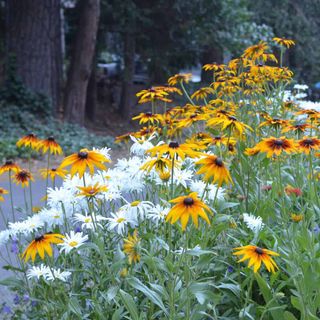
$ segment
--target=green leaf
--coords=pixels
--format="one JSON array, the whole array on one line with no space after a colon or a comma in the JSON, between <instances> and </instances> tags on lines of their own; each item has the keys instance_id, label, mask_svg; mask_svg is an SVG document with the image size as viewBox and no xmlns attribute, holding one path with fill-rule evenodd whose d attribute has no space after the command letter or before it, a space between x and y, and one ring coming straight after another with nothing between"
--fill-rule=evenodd
<instances>
[{"instance_id":1,"label":"green leaf","mask_svg":"<svg viewBox=\"0 0 320 320\"><path fill-rule=\"evenodd\" d=\"M229 290L234 293L237 297L240 297L240 286L238 285L233 284L229 283L223 283L220 285L216 287L220 289L225 289Z\"/></svg>"},{"instance_id":2,"label":"green leaf","mask_svg":"<svg viewBox=\"0 0 320 320\"><path fill-rule=\"evenodd\" d=\"M291 312L287 311L285 311L283 315L284 316L284 320L297 320L297 319Z\"/></svg>"},{"instance_id":3,"label":"green leaf","mask_svg":"<svg viewBox=\"0 0 320 320\"><path fill-rule=\"evenodd\" d=\"M121 299L132 318L132 320L139 320L139 316L137 306L136 308L136 304L131 295L120 289L120 291L119 291Z\"/></svg>"},{"instance_id":4,"label":"green leaf","mask_svg":"<svg viewBox=\"0 0 320 320\"><path fill-rule=\"evenodd\" d=\"M68 305L68 309L73 313L79 317L80 319L82 318L81 307L76 297L72 297L69 301Z\"/></svg>"},{"instance_id":5,"label":"green leaf","mask_svg":"<svg viewBox=\"0 0 320 320\"><path fill-rule=\"evenodd\" d=\"M132 287L140 291L155 304L161 308L161 310L167 314L168 314L167 311L159 294L152 290L142 283L139 279L135 278L128 278L127 281Z\"/></svg>"},{"instance_id":6,"label":"green leaf","mask_svg":"<svg viewBox=\"0 0 320 320\"><path fill-rule=\"evenodd\" d=\"M302 309L301 303L299 299L300 298L294 297L296 296L291 296L291 303L297 310L302 311L303 307Z\"/></svg>"}]
</instances>

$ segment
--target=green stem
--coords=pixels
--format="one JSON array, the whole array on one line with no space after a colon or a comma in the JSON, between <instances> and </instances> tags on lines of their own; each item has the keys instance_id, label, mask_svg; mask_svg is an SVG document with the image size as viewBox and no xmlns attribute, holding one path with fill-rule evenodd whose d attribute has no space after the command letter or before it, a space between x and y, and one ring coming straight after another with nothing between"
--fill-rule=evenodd
<instances>
[{"instance_id":1,"label":"green stem","mask_svg":"<svg viewBox=\"0 0 320 320\"><path fill-rule=\"evenodd\" d=\"M187 92L184 86L182 81L181 80L180 84L183 91L189 101L192 105L196 105L194 103Z\"/></svg>"},{"instance_id":2,"label":"green stem","mask_svg":"<svg viewBox=\"0 0 320 320\"><path fill-rule=\"evenodd\" d=\"M47 205L47 201L48 185L49 174L50 158L50 153L48 149L47 165L47 169L46 184L46 188L45 201L45 205Z\"/></svg>"},{"instance_id":3,"label":"green stem","mask_svg":"<svg viewBox=\"0 0 320 320\"><path fill-rule=\"evenodd\" d=\"M33 211L33 207L32 192L32 182L30 178L29 184L30 198L30 211L31 215L33 212L32 209ZM29 171L31 174L31 154L29 157Z\"/></svg>"},{"instance_id":4,"label":"green stem","mask_svg":"<svg viewBox=\"0 0 320 320\"><path fill-rule=\"evenodd\" d=\"M13 200L12 189L11 174L11 169L9 169L9 190L10 194L11 208L13 220L14 223L16 221L14 209Z\"/></svg>"}]
</instances>

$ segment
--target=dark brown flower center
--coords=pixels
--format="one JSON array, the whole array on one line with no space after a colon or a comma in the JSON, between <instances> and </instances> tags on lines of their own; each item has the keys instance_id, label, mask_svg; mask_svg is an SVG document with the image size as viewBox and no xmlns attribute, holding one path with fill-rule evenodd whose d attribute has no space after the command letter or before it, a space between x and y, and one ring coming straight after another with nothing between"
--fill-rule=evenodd
<instances>
[{"instance_id":1,"label":"dark brown flower center","mask_svg":"<svg viewBox=\"0 0 320 320\"><path fill-rule=\"evenodd\" d=\"M216 140L221 140L221 136L217 136L213 138Z\"/></svg>"},{"instance_id":2,"label":"dark brown flower center","mask_svg":"<svg viewBox=\"0 0 320 320\"><path fill-rule=\"evenodd\" d=\"M228 116L229 120L233 121L237 121L237 118L233 116L229 116L229 118Z\"/></svg>"},{"instance_id":3,"label":"dark brown flower center","mask_svg":"<svg viewBox=\"0 0 320 320\"><path fill-rule=\"evenodd\" d=\"M264 254L263 253L263 249L259 247L256 247L255 252L260 255Z\"/></svg>"},{"instance_id":4,"label":"dark brown flower center","mask_svg":"<svg viewBox=\"0 0 320 320\"><path fill-rule=\"evenodd\" d=\"M37 237L35 237L35 241L38 242L43 240L45 238L43 237L45 236L41 235Z\"/></svg>"},{"instance_id":5,"label":"dark brown flower center","mask_svg":"<svg viewBox=\"0 0 320 320\"><path fill-rule=\"evenodd\" d=\"M312 146L314 144L314 140L309 138L304 140L303 139L303 144L306 146Z\"/></svg>"},{"instance_id":6,"label":"dark brown flower center","mask_svg":"<svg viewBox=\"0 0 320 320\"><path fill-rule=\"evenodd\" d=\"M279 147L283 146L284 142L283 140L277 139L275 140L274 141L274 145L278 147Z\"/></svg>"},{"instance_id":7,"label":"dark brown flower center","mask_svg":"<svg viewBox=\"0 0 320 320\"><path fill-rule=\"evenodd\" d=\"M192 114L190 117L190 119L192 119L198 116L196 115L198 114Z\"/></svg>"},{"instance_id":8,"label":"dark brown flower center","mask_svg":"<svg viewBox=\"0 0 320 320\"><path fill-rule=\"evenodd\" d=\"M18 175L20 179L27 179L29 175L27 171L23 170L19 172Z\"/></svg>"},{"instance_id":9,"label":"dark brown flower center","mask_svg":"<svg viewBox=\"0 0 320 320\"><path fill-rule=\"evenodd\" d=\"M56 168L52 168L51 171L55 172L57 169Z\"/></svg>"},{"instance_id":10,"label":"dark brown flower center","mask_svg":"<svg viewBox=\"0 0 320 320\"><path fill-rule=\"evenodd\" d=\"M78 154L78 157L81 159L87 159L88 157L88 153L84 151L80 151Z\"/></svg>"},{"instance_id":11,"label":"dark brown flower center","mask_svg":"<svg viewBox=\"0 0 320 320\"><path fill-rule=\"evenodd\" d=\"M89 194L93 195L95 192L94 188L93 190L92 188L89 192Z\"/></svg>"},{"instance_id":12,"label":"dark brown flower center","mask_svg":"<svg viewBox=\"0 0 320 320\"><path fill-rule=\"evenodd\" d=\"M152 113L151 112L147 112L146 111L145 116L150 117L152 116Z\"/></svg>"},{"instance_id":13,"label":"dark brown flower center","mask_svg":"<svg viewBox=\"0 0 320 320\"><path fill-rule=\"evenodd\" d=\"M11 160L7 160L5 163L5 165L12 165L13 163L13 161Z\"/></svg>"},{"instance_id":14,"label":"dark brown flower center","mask_svg":"<svg viewBox=\"0 0 320 320\"><path fill-rule=\"evenodd\" d=\"M221 158L216 158L215 163L217 166L222 167L223 166L223 162Z\"/></svg>"},{"instance_id":15,"label":"dark brown flower center","mask_svg":"<svg viewBox=\"0 0 320 320\"><path fill-rule=\"evenodd\" d=\"M184 204L184 205L188 206L192 206L194 203L194 199L190 197L186 197L183 202Z\"/></svg>"},{"instance_id":16,"label":"dark brown flower center","mask_svg":"<svg viewBox=\"0 0 320 320\"><path fill-rule=\"evenodd\" d=\"M169 143L169 148L171 148L175 149L179 147L179 143L175 141Z\"/></svg>"},{"instance_id":17,"label":"dark brown flower center","mask_svg":"<svg viewBox=\"0 0 320 320\"><path fill-rule=\"evenodd\" d=\"M56 140L53 138L55 137L51 136L50 137L49 136L47 140L52 142Z\"/></svg>"}]
</instances>

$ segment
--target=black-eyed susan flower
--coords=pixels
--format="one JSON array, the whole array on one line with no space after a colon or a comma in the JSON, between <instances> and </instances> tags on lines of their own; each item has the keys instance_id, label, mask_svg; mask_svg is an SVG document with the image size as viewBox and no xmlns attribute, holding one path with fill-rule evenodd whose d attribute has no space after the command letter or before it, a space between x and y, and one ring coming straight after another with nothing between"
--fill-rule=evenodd
<instances>
[{"instance_id":1,"label":"black-eyed susan flower","mask_svg":"<svg viewBox=\"0 0 320 320\"><path fill-rule=\"evenodd\" d=\"M133 132L130 132L126 133L122 135L116 137L115 139L115 143L118 143L123 142L128 143L130 140L130 136L131 136L135 133Z\"/></svg>"},{"instance_id":2,"label":"black-eyed susan flower","mask_svg":"<svg viewBox=\"0 0 320 320\"><path fill-rule=\"evenodd\" d=\"M246 148L244 152L245 155L249 156L253 156L259 154L260 150L260 149L256 147L251 147L253 148Z\"/></svg>"},{"instance_id":3,"label":"black-eyed susan flower","mask_svg":"<svg viewBox=\"0 0 320 320\"><path fill-rule=\"evenodd\" d=\"M185 230L187 225L190 218L191 217L194 224L197 229L198 227L198 218L199 216L203 219L210 225L210 222L206 212L212 214L212 213L208 206L199 199L196 192L193 192L186 196L178 197L169 201L176 204L171 208L165 220L168 221L172 224L176 223L179 219L181 222L181 226L183 231Z\"/></svg>"},{"instance_id":4,"label":"black-eyed susan flower","mask_svg":"<svg viewBox=\"0 0 320 320\"><path fill-rule=\"evenodd\" d=\"M158 123L162 120L162 116L159 114L154 114L150 112L145 112L147 113L141 113L137 116L133 117L132 120L140 120L139 123L139 124L152 123L150 124Z\"/></svg>"},{"instance_id":5,"label":"black-eyed susan flower","mask_svg":"<svg viewBox=\"0 0 320 320\"><path fill-rule=\"evenodd\" d=\"M128 234L128 238L126 239L124 239L123 251L127 254L129 260L129 264L136 263L140 261L140 239L139 239L137 230L136 229L132 235Z\"/></svg>"},{"instance_id":6,"label":"black-eyed susan flower","mask_svg":"<svg viewBox=\"0 0 320 320\"><path fill-rule=\"evenodd\" d=\"M215 183L217 182L220 187L224 182L228 184L228 183L232 183L232 179L230 173L222 159L214 155L208 155L196 162L196 164L201 165L200 169L197 172L197 174L204 174L204 181L208 181L212 180L214 184Z\"/></svg>"},{"instance_id":7,"label":"black-eyed susan flower","mask_svg":"<svg viewBox=\"0 0 320 320\"><path fill-rule=\"evenodd\" d=\"M171 173L168 171L162 171L164 172L159 172L159 178L164 182L168 182L171 176Z\"/></svg>"},{"instance_id":8,"label":"black-eyed susan flower","mask_svg":"<svg viewBox=\"0 0 320 320\"><path fill-rule=\"evenodd\" d=\"M295 115L307 115L308 118L312 121L314 121L320 118L320 112L317 111L313 109L303 109L301 110L300 110L296 112L295 111Z\"/></svg>"},{"instance_id":9,"label":"black-eyed susan flower","mask_svg":"<svg viewBox=\"0 0 320 320\"><path fill-rule=\"evenodd\" d=\"M137 93L136 95L139 99L138 103L143 104L143 103L152 102L156 100L159 100L167 102L171 102L171 100L166 98L167 95L168 97L168 93L163 90L152 88L144 90L143 90Z\"/></svg>"},{"instance_id":10,"label":"black-eyed susan flower","mask_svg":"<svg viewBox=\"0 0 320 320\"><path fill-rule=\"evenodd\" d=\"M262 261L263 262L269 272L273 272L273 274L277 268L278 270L278 268L271 256L279 256L279 254L270 250L261 248L253 245L248 245L246 246L234 248L237 252L234 252L233 255L242 256L244 256L237 262L242 262L248 260L249 260L248 265L248 267L252 267L253 265L253 269L255 273L260 269L261 265Z\"/></svg>"},{"instance_id":11,"label":"black-eyed susan flower","mask_svg":"<svg viewBox=\"0 0 320 320\"><path fill-rule=\"evenodd\" d=\"M214 93L214 90L212 88L208 87L203 87L196 91L191 95L191 99L195 98L196 100L203 99L204 99L209 95Z\"/></svg>"},{"instance_id":12,"label":"black-eyed susan flower","mask_svg":"<svg viewBox=\"0 0 320 320\"><path fill-rule=\"evenodd\" d=\"M46 179L48 177L50 177L53 181L57 176L62 178L63 179L64 179L68 171L60 168L49 168L51 169L43 168L45 169L40 169L40 173L43 178Z\"/></svg>"},{"instance_id":13,"label":"black-eyed susan flower","mask_svg":"<svg viewBox=\"0 0 320 320\"><path fill-rule=\"evenodd\" d=\"M268 46L266 42L262 41L261 40L258 44L250 46L245 50L243 55L242 56L242 57L247 58L254 60L261 58L266 51L268 50Z\"/></svg>"},{"instance_id":14,"label":"black-eyed susan flower","mask_svg":"<svg viewBox=\"0 0 320 320\"><path fill-rule=\"evenodd\" d=\"M279 156L282 152L291 153L295 152L296 150L295 144L293 139L288 139L284 137L277 138L275 137L271 137L269 138L265 138L255 146L260 152L264 152L267 153L267 157L269 158L273 156L274 155Z\"/></svg>"},{"instance_id":15,"label":"black-eyed susan flower","mask_svg":"<svg viewBox=\"0 0 320 320\"><path fill-rule=\"evenodd\" d=\"M199 121L205 120L205 115L201 114L193 113L195 114L191 114L188 118L180 119L179 118L179 122L177 124L177 128L185 128L189 127L195 123Z\"/></svg>"},{"instance_id":16,"label":"black-eyed susan flower","mask_svg":"<svg viewBox=\"0 0 320 320\"><path fill-rule=\"evenodd\" d=\"M29 147L32 149L36 150L38 146L39 141L40 141L35 134L31 133L27 135L18 140L16 144L19 147Z\"/></svg>"},{"instance_id":17,"label":"black-eyed susan flower","mask_svg":"<svg viewBox=\"0 0 320 320\"><path fill-rule=\"evenodd\" d=\"M293 40L277 37L273 37L275 38L271 39L279 45L287 48L291 48L290 47L295 45L295 42Z\"/></svg>"},{"instance_id":18,"label":"black-eyed susan flower","mask_svg":"<svg viewBox=\"0 0 320 320\"><path fill-rule=\"evenodd\" d=\"M34 181L32 174L27 170L23 169L22 169L18 171L13 175L13 180L18 186L19 184L23 187L27 187L29 185L29 181Z\"/></svg>"},{"instance_id":19,"label":"black-eyed susan flower","mask_svg":"<svg viewBox=\"0 0 320 320\"><path fill-rule=\"evenodd\" d=\"M91 175L95 174L94 173L94 167L96 167L103 171L107 169L104 164L106 162L110 162L110 160L106 157L100 153L95 151L90 151L87 149L82 149L77 153L73 154L65 158L61 164L59 169L71 166L70 174L73 176L78 172L80 179L83 175L88 167Z\"/></svg>"},{"instance_id":20,"label":"black-eyed susan flower","mask_svg":"<svg viewBox=\"0 0 320 320\"><path fill-rule=\"evenodd\" d=\"M306 154L310 154L310 151L315 150L319 150L320 148L320 140L314 137L307 137L307 136L297 141L296 146L298 151Z\"/></svg>"},{"instance_id":21,"label":"black-eyed susan flower","mask_svg":"<svg viewBox=\"0 0 320 320\"><path fill-rule=\"evenodd\" d=\"M281 131L282 133L293 132L299 134L303 133L308 129L316 129L315 127L307 123L301 123L299 124L289 124L283 127L282 131Z\"/></svg>"},{"instance_id":22,"label":"black-eyed susan flower","mask_svg":"<svg viewBox=\"0 0 320 320\"><path fill-rule=\"evenodd\" d=\"M171 159L180 157L179 158L182 160L184 160L186 156L193 158L200 157L201 153L195 150L203 148L204 147L194 144L180 144L175 141L173 141L168 144L164 144L156 146L148 150L147 152L154 156L162 157L164 155L168 155Z\"/></svg>"},{"instance_id":23,"label":"black-eyed susan flower","mask_svg":"<svg viewBox=\"0 0 320 320\"><path fill-rule=\"evenodd\" d=\"M177 84L178 83L184 83L182 82L188 83L192 77L192 74L190 73L186 73L184 74L177 74L173 76L168 79L168 84L171 86L173 86Z\"/></svg>"},{"instance_id":24,"label":"black-eyed susan flower","mask_svg":"<svg viewBox=\"0 0 320 320\"><path fill-rule=\"evenodd\" d=\"M218 117L210 119L207 122L207 126L214 126L219 127L221 131L228 130L232 132L237 136L241 137L246 129L248 129L252 131L252 129L250 126L239 121L236 117L232 116L228 116L224 117Z\"/></svg>"},{"instance_id":25,"label":"black-eyed susan flower","mask_svg":"<svg viewBox=\"0 0 320 320\"><path fill-rule=\"evenodd\" d=\"M289 120L280 119L278 118L274 118L268 117L265 121L260 124L259 127L268 126L276 128L287 126L288 126L289 122L290 124Z\"/></svg>"},{"instance_id":26,"label":"black-eyed susan flower","mask_svg":"<svg viewBox=\"0 0 320 320\"><path fill-rule=\"evenodd\" d=\"M36 148L44 154L48 152L51 154L62 154L63 152L61 146L58 144L53 136L51 136L46 139L42 140L40 140Z\"/></svg>"},{"instance_id":27,"label":"black-eyed susan flower","mask_svg":"<svg viewBox=\"0 0 320 320\"><path fill-rule=\"evenodd\" d=\"M205 64L202 68L206 71L216 71L214 72L224 70L226 66L223 64L218 64L214 62L214 63L209 64Z\"/></svg>"},{"instance_id":28,"label":"black-eyed susan flower","mask_svg":"<svg viewBox=\"0 0 320 320\"><path fill-rule=\"evenodd\" d=\"M147 161L140 167L140 170L144 170L148 172L149 172L154 168L156 171L161 172L165 171L171 168L172 163L171 162L168 158L160 157L156 157L158 158L154 158ZM179 163L175 163L175 166L179 165L177 164Z\"/></svg>"},{"instance_id":29,"label":"black-eyed susan flower","mask_svg":"<svg viewBox=\"0 0 320 320\"><path fill-rule=\"evenodd\" d=\"M4 173L9 171L16 172L20 170L20 168L15 162L11 160L7 160L1 167L0 165L0 175L2 175Z\"/></svg>"},{"instance_id":30,"label":"black-eyed susan flower","mask_svg":"<svg viewBox=\"0 0 320 320\"><path fill-rule=\"evenodd\" d=\"M81 187L82 186L77 187L81 192L76 195L79 196L83 196L89 198L90 198L94 197L100 193L105 192L108 190L107 186L101 185L100 186L98 182L94 185L87 186Z\"/></svg>"},{"instance_id":31,"label":"black-eyed susan flower","mask_svg":"<svg viewBox=\"0 0 320 320\"><path fill-rule=\"evenodd\" d=\"M4 194L8 194L9 192L3 188L0 187L0 201L4 201L4 197L3 196Z\"/></svg>"},{"instance_id":32,"label":"black-eyed susan flower","mask_svg":"<svg viewBox=\"0 0 320 320\"><path fill-rule=\"evenodd\" d=\"M40 258L44 261L45 255L46 252L50 258L51 257L53 253L52 249L51 244L58 244L63 242L64 235L58 234L48 233L39 236L34 239L28 246L25 250L22 255L22 257L25 261L26 263L31 257L32 262L34 262L36 255L39 254Z\"/></svg>"}]
</instances>

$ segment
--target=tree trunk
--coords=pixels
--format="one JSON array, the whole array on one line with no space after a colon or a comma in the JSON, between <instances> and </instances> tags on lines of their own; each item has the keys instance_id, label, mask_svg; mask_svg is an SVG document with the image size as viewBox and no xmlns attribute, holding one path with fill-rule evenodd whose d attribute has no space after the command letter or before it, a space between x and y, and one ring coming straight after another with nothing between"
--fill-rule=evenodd
<instances>
[{"instance_id":1,"label":"tree trunk","mask_svg":"<svg viewBox=\"0 0 320 320\"><path fill-rule=\"evenodd\" d=\"M14 57L17 74L28 88L36 92L46 94L51 100L55 111L59 109L62 78L62 58L61 35L60 6L60 0L6 0L6 54L7 58Z\"/></svg>"},{"instance_id":2,"label":"tree trunk","mask_svg":"<svg viewBox=\"0 0 320 320\"><path fill-rule=\"evenodd\" d=\"M92 121L96 120L95 119L97 106L97 77L95 64L97 59L93 59L93 64L91 73L87 89L86 103L85 107L85 111L86 117Z\"/></svg>"},{"instance_id":3,"label":"tree trunk","mask_svg":"<svg viewBox=\"0 0 320 320\"><path fill-rule=\"evenodd\" d=\"M135 60L134 62L135 54L135 38L131 33L127 31L124 36L124 70L122 86L121 98L119 111L123 118L128 118L130 114L130 110L133 103L132 99L133 97L133 80L135 68Z\"/></svg>"},{"instance_id":4,"label":"tree trunk","mask_svg":"<svg viewBox=\"0 0 320 320\"><path fill-rule=\"evenodd\" d=\"M84 125L85 119L85 109L88 84L91 73L92 64L95 50L98 25L100 13L100 0L79 0L78 5L79 12L78 27L75 37L73 46L72 53L65 91L64 99L65 117L68 121L82 125Z\"/></svg>"},{"instance_id":5,"label":"tree trunk","mask_svg":"<svg viewBox=\"0 0 320 320\"><path fill-rule=\"evenodd\" d=\"M219 46L215 45L217 46L206 47L204 51L201 58L201 62L202 66L205 64L215 63L219 64L223 63L223 53L222 49ZM204 71L202 68L201 73L201 81L205 83L211 83L212 81L212 72Z\"/></svg>"}]
</instances>

